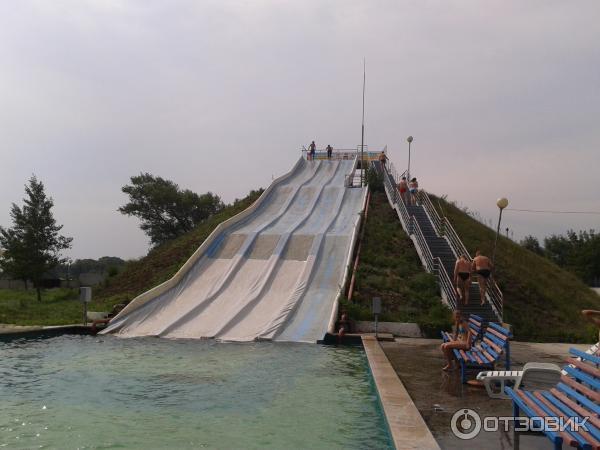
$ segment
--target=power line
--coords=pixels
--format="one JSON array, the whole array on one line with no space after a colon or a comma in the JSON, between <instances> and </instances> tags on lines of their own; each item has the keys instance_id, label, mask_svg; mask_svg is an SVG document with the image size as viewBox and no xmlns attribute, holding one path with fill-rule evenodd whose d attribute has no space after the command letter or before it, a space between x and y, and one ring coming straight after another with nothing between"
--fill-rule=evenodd
<instances>
[{"instance_id":1,"label":"power line","mask_svg":"<svg viewBox=\"0 0 600 450\"><path fill-rule=\"evenodd\" d=\"M579 214L596 215L600 215L600 211L568 211L546 210L539 210L523 209L505 208L510 211L523 212L539 213L560 214Z\"/></svg>"}]
</instances>

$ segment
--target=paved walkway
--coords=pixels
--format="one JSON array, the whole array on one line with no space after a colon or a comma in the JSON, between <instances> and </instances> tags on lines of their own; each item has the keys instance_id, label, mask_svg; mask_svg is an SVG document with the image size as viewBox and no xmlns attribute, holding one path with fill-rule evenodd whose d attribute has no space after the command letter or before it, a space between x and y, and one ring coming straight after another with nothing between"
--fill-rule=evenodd
<instances>
[{"instance_id":1,"label":"paved walkway","mask_svg":"<svg viewBox=\"0 0 600 450\"><path fill-rule=\"evenodd\" d=\"M473 441L463 441L453 435L450 428L450 420L455 411L461 408L469 408L475 410L483 417L487 416L512 415L512 403L508 400L489 399L484 389L461 384L459 372L449 374L441 370L444 363L439 347L442 340L432 339L398 338L393 342L381 342L381 346L441 448L446 449L463 449L467 448L488 449L503 449L512 448L513 437L511 432L480 433ZM549 362L561 365L571 346L586 350L590 345L558 344L544 344L511 342L511 352L513 368L518 369L528 361ZM549 449L550 441L541 436L521 436L521 448L534 449Z\"/></svg>"},{"instance_id":2,"label":"paved walkway","mask_svg":"<svg viewBox=\"0 0 600 450\"><path fill-rule=\"evenodd\" d=\"M409 449L438 450L439 447L408 393L394 370L376 338L372 336L363 336L362 341L369 363L372 375L373 376L396 449Z\"/></svg>"}]
</instances>

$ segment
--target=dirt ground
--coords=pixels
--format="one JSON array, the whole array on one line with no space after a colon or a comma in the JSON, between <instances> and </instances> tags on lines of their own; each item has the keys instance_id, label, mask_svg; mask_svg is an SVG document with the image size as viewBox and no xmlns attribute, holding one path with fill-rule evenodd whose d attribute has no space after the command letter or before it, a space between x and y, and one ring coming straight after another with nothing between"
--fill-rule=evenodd
<instances>
[{"instance_id":1,"label":"dirt ground","mask_svg":"<svg viewBox=\"0 0 600 450\"><path fill-rule=\"evenodd\" d=\"M513 439L512 432L482 432L473 440L461 440L453 435L450 426L451 416L460 408L469 408L475 410L481 417L494 416L512 416L512 401L489 398L484 388L462 385L459 372L447 373L441 370L444 361L439 348L442 340L430 339L398 338L393 342L380 342L383 349L440 446L444 449L513 449ZM548 344L517 342L511 342L511 369L518 370L527 362L533 361L555 363L561 366L571 346L584 350L590 347L585 345L552 343ZM544 449L551 448L551 442L544 436L520 436L520 449Z\"/></svg>"}]
</instances>

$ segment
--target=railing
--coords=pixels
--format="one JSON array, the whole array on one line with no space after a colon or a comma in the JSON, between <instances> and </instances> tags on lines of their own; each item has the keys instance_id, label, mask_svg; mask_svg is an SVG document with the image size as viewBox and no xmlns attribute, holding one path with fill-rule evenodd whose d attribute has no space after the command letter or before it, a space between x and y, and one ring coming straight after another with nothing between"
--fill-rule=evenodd
<instances>
[{"instance_id":1,"label":"railing","mask_svg":"<svg viewBox=\"0 0 600 450\"><path fill-rule=\"evenodd\" d=\"M418 196L420 202L423 206L431 220L438 235L446 238L454 254L457 259L460 255L464 255L471 262L472 258L447 217L440 217L426 191L421 190ZM494 280L489 280L487 288L486 297L499 319L502 320L503 316L503 296L501 291Z\"/></svg>"},{"instance_id":2,"label":"railing","mask_svg":"<svg viewBox=\"0 0 600 450\"><path fill-rule=\"evenodd\" d=\"M336 160L349 160L361 155L361 146L359 145L355 148L333 148L331 158L327 158L327 152L326 148L316 149L314 157L315 160L325 160L329 159ZM380 153L379 151L373 151L368 149L368 145L363 145L363 158L367 161L377 160ZM305 159L308 159L309 152L307 148L302 145L301 151ZM382 150L386 152L387 146Z\"/></svg>"},{"instance_id":3,"label":"railing","mask_svg":"<svg viewBox=\"0 0 600 450\"><path fill-rule=\"evenodd\" d=\"M410 227L412 230L420 252L425 261L426 269L431 273L435 272L436 268L435 266L434 259L423 235L419 225L415 219L411 217L410 221L411 225Z\"/></svg>"},{"instance_id":4,"label":"railing","mask_svg":"<svg viewBox=\"0 0 600 450\"><path fill-rule=\"evenodd\" d=\"M345 187L354 187L354 181L358 164L358 156L355 155L354 162L351 170L345 177Z\"/></svg>"},{"instance_id":5,"label":"railing","mask_svg":"<svg viewBox=\"0 0 600 450\"><path fill-rule=\"evenodd\" d=\"M404 202L400 197L400 194L396 186L400 178L405 175L406 171L399 175L392 163L388 163L384 171L384 186L396 209L400 220L407 233L415 237L415 243L428 271L437 273L440 286L453 309L457 307L457 294L449 275L444 268L439 258L433 258L417 222L409 213ZM470 254L447 217L439 215L427 193L421 189L418 195L418 200L425 210L431 221L437 236L445 237L457 259L462 253L472 262ZM498 318L502 321L503 315L503 295L495 281L490 280L486 293L486 297Z\"/></svg>"},{"instance_id":6,"label":"railing","mask_svg":"<svg viewBox=\"0 0 600 450\"><path fill-rule=\"evenodd\" d=\"M439 257L434 258L427 244L421 229L415 218L410 215L403 200L400 198L400 194L396 186L398 178L404 176L405 172L399 175L391 163L383 173L385 190L391 198L403 227L409 235L413 235L415 245L424 265L428 272L436 274L444 297L451 308L456 310L457 304L457 294L451 281L443 266Z\"/></svg>"},{"instance_id":7,"label":"railing","mask_svg":"<svg viewBox=\"0 0 600 450\"><path fill-rule=\"evenodd\" d=\"M458 306L458 297L453 283L445 269L440 258L436 256L436 272L438 276L438 280L442 289L446 296L448 303L454 311Z\"/></svg>"}]
</instances>

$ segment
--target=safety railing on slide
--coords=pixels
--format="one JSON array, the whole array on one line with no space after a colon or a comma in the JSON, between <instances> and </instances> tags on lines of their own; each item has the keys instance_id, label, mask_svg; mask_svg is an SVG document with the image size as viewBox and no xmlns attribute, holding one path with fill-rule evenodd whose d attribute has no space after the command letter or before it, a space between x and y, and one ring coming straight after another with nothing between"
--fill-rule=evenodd
<instances>
[{"instance_id":1,"label":"safety railing on slide","mask_svg":"<svg viewBox=\"0 0 600 450\"><path fill-rule=\"evenodd\" d=\"M430 198L426 191L421 190L418 195L419 201L423 206L431 220L438 235L446 238L457 258L461 255L465 255L468 260L472 262L472 258L447 217L439 215ZM502 321L503 315L503 295L496 282L492 279L488 281L486 297L500 321Z\"/></svg>"}]
</instances>

